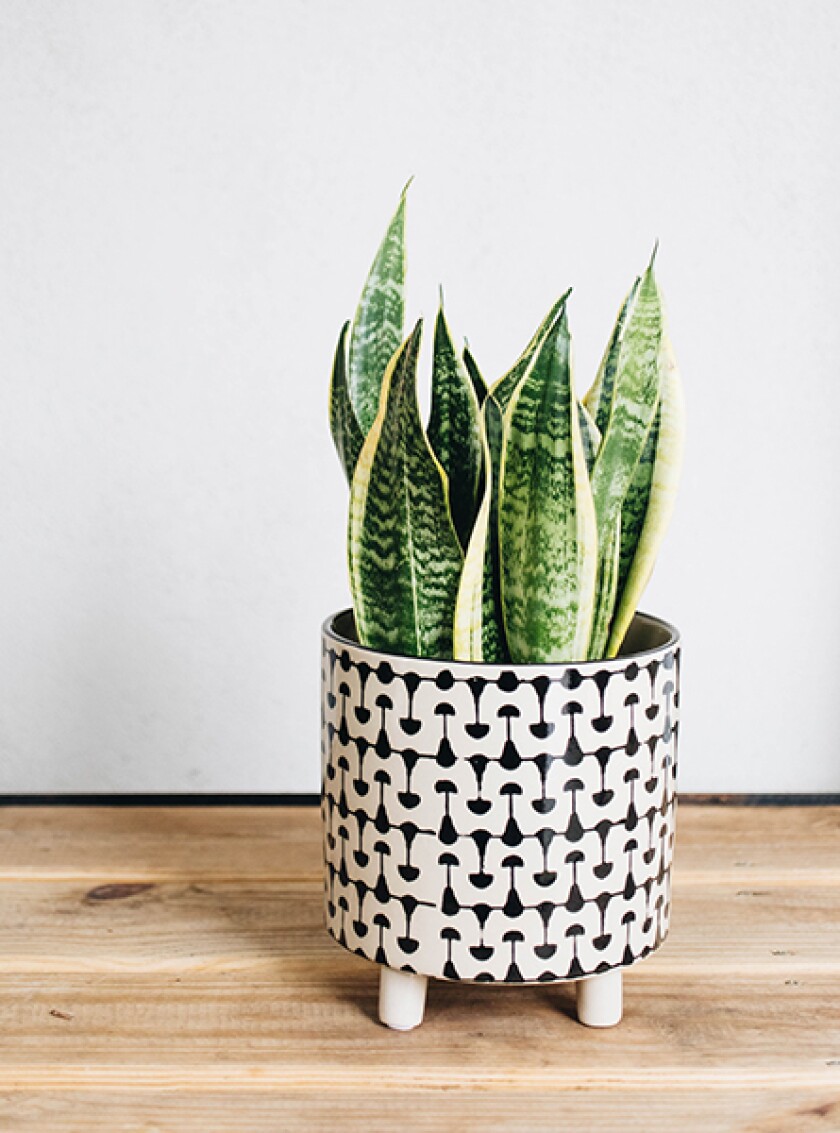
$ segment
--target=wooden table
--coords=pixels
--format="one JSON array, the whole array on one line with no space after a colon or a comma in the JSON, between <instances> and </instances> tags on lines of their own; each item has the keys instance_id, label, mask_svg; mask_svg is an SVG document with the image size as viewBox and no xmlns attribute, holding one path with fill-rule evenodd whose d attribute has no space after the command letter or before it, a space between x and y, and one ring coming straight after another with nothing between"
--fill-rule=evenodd
<instances>
[{"instance_id":1,"label":"wooden table","mask_svg":"<svg viewBox=\"0 0 840 1133\"><path fill-rule=\"evenodd\" d=\"M812 1133L840 1130L840 808L683 806L680 810L672 934L663 950L626 974L626 1019L615 1031L590 1031L574 1022L573 991L563 986L508 988L432 983L425 1025L407 1034L392 1033L375 1022L377 974L373 966L333 945L322 930L318 813L310 807L9 807L0 812L0 1131L51 1133L135 1130L256 1133L411 1130L621 1133Z\"/></svg>"}]
</instances>

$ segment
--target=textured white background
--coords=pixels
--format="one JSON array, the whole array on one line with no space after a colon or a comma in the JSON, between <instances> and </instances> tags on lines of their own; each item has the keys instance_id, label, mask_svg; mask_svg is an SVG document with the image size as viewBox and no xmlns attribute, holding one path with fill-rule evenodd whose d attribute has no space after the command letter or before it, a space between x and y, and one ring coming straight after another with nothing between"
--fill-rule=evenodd
<instances>
[{"instance_id":1,"label":"textured white background","mask_svg":"<svg viewBox=\"0 0 840 1133\"><path fill-rule=\"evenodd\" d=\"M571 282L579 383L587 386L622 294L660 237L659 271L687 389L691 440L677 518L644 606L677 622L685 634L682 787L694 791L840 790L840 527L837 503L840 472L840 5L756 0L551 2L206 0L0 0L0 792L317 790L319 622L347 600L344 561L345 485L327 433L325 402L332 347L406 176L415 174L409 214L411 312L433 315L438 281L444 281L453 329L466 334L489 377L510 363L555 296Z\"/></svg>"}]
</instances>

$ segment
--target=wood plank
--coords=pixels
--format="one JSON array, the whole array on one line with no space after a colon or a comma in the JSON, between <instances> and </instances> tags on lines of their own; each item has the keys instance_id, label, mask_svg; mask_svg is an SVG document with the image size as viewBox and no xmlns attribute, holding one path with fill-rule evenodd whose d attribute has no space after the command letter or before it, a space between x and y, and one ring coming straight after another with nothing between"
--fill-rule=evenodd
<instances>
[{"instance_id":1,"label":"wood plank","mask_svg":"<svg viewBox=\"0 0 840 1133\"><path fill-rule=\"evenodd\" d=\"M186 1092L142 1091L123 1088L101 1092L88 1090L0 1093L0 1126L8 1133L144 1133L161 1129L169 1133L219 1133L224 1130L252 1133L335 1133L336 1129L369 1133L394 1133L395 1129L421 1133L487 1133L488 1128L503 1133L578 1133L615 1133L619 1128L647 1133L809 1133L827 1133L840 1128L840 1096L820 1089L748 1090L736 1088L718 1092L695 1088L671 1091L615 1090L605 1094L531 1092L525 1097L485 1091L381 1091L371 1087L362 1094L333 1090L318 1096L268 1089Z\"/></svg>"},{"instance_id":2,"label":"wood plank","mask_svg":"<svg viewBox=\"0 0 840 1133\"><path fill-rule=\"evenodd\" d=\"M817 885L840 885L840 807L720 807L687 806L678 809L675 869L683 882L701 883L713 878L717 883L756 885L766 882Z\"/></svg>"},{"instance_id":3,"label":"wood plank","mask_svg":"<svg viewBox=\"0 0 840 1133\"><path fill-rule=\"evenodd\" d=\"M96 886L78 882L0 883L0 973L185 973L203 971L276 975L277 980L298 980L302 966L336 963L343 954L323 930L321 882L165 883L123 886L99 878ZM799 973L840 973L840 891L826 886L806 887L786 886L739 889L729 886L679 884L675 887L671 933L663 948L633 972L650 970L669 980L682 973L778 973L794 979Z\"/></svg>"},{"instance_id":4,"label":"wood plank","mask_svg":"<svg viewBox=\"0 0 840 1133\"><path fill-rule=\"evenodd\" d=\"M102 878L107 863L107 877L113 882L169 881L316 879L321 869L318 808L240 807L7 807L0 810L0 879L65 879ZM676 857L676 868L683 884L708 881L737 886L771 881L776 884L840 884L840 807L715 807L685 806L679 810Z\"/></svg>"},{"instance_id":5,"label":"wood plank","mask_svg":"<svg viewBox=\"0 0 840 1133\"><path fill-rule=\"evenodd\" d=\"M780 978L732 977L714 983L703 977L667 981L642 975L628 981L625 1018L619 1029L603 1031L582 1028L574 1020L572 988L542 985L514 989L435 983L431 986L426 1022L416 1031L399 1035L375 1023L376 973L368 963L352 957L347 961L284 980L243 983L239 978L123 976L29 978L27 983L2 979L0 1088L67 1090L101 1088L214 1089L269 1088L315 1092L332 1090L368 1091L374 1066L377 1089L476 1089L517 1093L626 1089L762 1088L767 1090L818 1089L840 1095L840 1015L835 1008L836 979L812 977L789 986Z\"/></svg>"},{"instance_id":6,"label":"wood plank","mask_svg":"<svg viewBox=\"0 0 840 1133\"><path fill-rule=\"evenodd\" d=\"M0 878L62 879L101 877L105 863L111 881L206 880L261 880L320 877L322 867L318 808L242 807L38 807L9 807L0 809Z\"/></svg>"}]
</instances>

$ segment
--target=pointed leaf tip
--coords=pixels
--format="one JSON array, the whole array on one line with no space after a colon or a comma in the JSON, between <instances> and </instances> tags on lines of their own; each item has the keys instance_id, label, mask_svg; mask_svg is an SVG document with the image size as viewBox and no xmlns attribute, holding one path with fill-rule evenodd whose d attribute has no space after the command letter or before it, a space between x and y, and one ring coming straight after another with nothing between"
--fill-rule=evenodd
<instances>
[{"instance_id":1,"label":"pointed leaf tip","mask_svg":"<svg viewBox=\"0 0 840 1133\"><path fill-rule=\"evenodd\" d=\"M427 437L447 477L451 515L462 546L466 549L479 505L478 497L483 459L478 395L468 365L458 354L442 306L435 322L433 352L432 398Z\"/></svg>"},{"instance_id":2,"label":"pointed leaf tip","mask_svg":"<svg viewBox=\"0 0 840 1133\"><path fill-rule=\"evenodd\" d=\"M350 400L347 382L347 340L350 324L349 320L342 326L335 354L329 392L329 416L330 430L347 478L351 482L364 439Z\"/></svg>"},{"instance_id":3,"label":"pointed leaf tip","mask_svg":"<svg viewBox=\"0 0 840 1133\"><path fill-rule=\"evenodd\" d=\"M572 292L571 286L563 293L558 301L557 308L557 312L552 327L567 325L568 321L567 306L568 300Z\"/></svg>"},{"instance_id":4,"label":"pointed leaf tip","mask_svg":"<svg viewBox=\"0 0 840 1133\"><path fill-rule=\"evenodd\" d=\"M367 434L377 413L384 373L388 364L404 337L405 246L405 219L404 198L401 198L382 239L370 268L358 304L351 328L348 361L348 384L351 401L363 434Z\"/></svg>"},{"instance_id":5,"label":"pointed leaf tip","mask_svg":"<svg viewBox=\"0 0 840 1133\"><path fill-rule=\"evenodd\" d=\"M648 272L652 272L659 247L659 240L660 239L656 238L651 255L647 270Z\"/></svg>"}]
</instances>

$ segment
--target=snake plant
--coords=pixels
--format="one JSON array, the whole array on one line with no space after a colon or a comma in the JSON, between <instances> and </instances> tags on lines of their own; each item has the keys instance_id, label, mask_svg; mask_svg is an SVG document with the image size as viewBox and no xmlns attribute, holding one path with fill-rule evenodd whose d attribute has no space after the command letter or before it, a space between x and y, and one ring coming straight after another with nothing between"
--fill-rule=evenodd
<instances>
[{"instance_id":1,"label":"snake plant","mask_svg":"<svg viewBox=\"0 0 840 1133\"><path fill-rule=\"evenodd\" d=\"M458 350L444 312L442 293L433 333L430 419L425 427L418 407L417 376L422 320L406 335L404 324L406 186L370 270L353 320L342 327L335 354L329 398L331 431L350 486L348 558L358 641L376 649L413 656L501 663L567 662L615 657L620 649L650 575L672 512L682 459L684 416L681 383L665 326L661 293L654 273L654 257L623 300L594 382L579 400L573 374L567 291L555 302L514 365L488 388L469 347Z\"/></svg>"}]
</instances>

